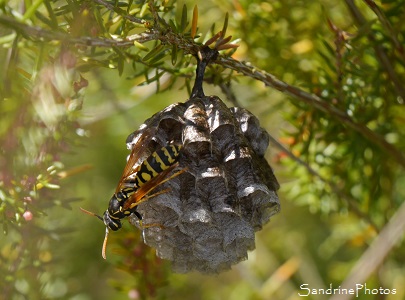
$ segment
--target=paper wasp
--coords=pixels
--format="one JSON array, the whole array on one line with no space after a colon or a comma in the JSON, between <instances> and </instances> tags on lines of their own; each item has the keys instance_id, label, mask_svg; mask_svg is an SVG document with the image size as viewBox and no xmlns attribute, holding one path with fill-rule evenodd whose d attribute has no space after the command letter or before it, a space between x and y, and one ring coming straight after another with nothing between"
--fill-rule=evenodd
<instances>
[{"instance_id":1,"label":"paper wasp","mask_svg":"<svg viewBox=\"0 0 405 300\"><path fill-rule=\"evenodd\" d=\"M122 228L121 219L134 213L142 222L142 217L136 210L139 204L155 196L168 192L169 188L150 195L155 188L182 173L187 169L183 169L169 176L169 173L177 166L180 155L181 146L173 144L169 144L151 153L147 158L142 161L148 150L148 145L151 140L153 135L147 132L138 139L131 152L121 178L113 196L110 198L108 209L104 212L103 217L88 211L81 208L82 212L95 216L104 222L106 229L105 237L102 249L102 257L106 260L106 248L109 230L116 231ZM158 224L149 224L144 227L157 226L161 226Z\"/></svg>"}]
</instances>

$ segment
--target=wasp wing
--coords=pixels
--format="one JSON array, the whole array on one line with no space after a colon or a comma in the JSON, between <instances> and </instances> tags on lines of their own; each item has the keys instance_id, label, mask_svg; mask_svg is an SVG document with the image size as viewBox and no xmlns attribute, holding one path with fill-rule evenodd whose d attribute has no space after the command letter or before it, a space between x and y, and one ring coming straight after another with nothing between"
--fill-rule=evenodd
<instances>
[{"instance_id":1,"label":"wasp wing","mask_svg":"<svg viewBox=\"0 0 405 300\"><path fill-rule=\"evenodd\" d=\"M145 152L150 151L148 147L151 141L154 136L156 130L151 128L147 128L141 135L133 146L126 165L118 185L117 184L116 193L120 191L123 187L127 178L138 171L138 169L141 163L142 162L138 163L141 158L145 156Z\"/></svg>"},{"instance_id":2,"label":"wasp wing","mask_svg":"<svg viewBox=\"0 0 405 300\"><path fill-rule=\"evenodd\" d=\"M156 195L166 192L166 191L157 193L152 195L147 196L151 192L157 187L167 181L179 175L185 171L185 168L179 171L168 177L168 175L178 164L174 164L167 169L163 171L156 176L151 179L139 188L124 204L123 209L124 211L133 209L136 206L148 199Z\"/></svg>"}]
</instances>

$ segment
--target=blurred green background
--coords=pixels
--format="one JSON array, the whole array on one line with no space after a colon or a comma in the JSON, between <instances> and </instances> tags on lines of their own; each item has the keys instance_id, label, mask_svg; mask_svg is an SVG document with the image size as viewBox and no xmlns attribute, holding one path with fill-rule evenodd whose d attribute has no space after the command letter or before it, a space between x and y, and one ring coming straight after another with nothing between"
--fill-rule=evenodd
<instances>
[{"instance_id":1,"label":"blurred green background","mask_svg":"<svg viewBox=\"0 0 405 300\"><path fill-rule=\"evenodd\" d=\"M192 81L194 58L180 56L174 67L169 50L163 58L163 65L134 63L122 53L129 53L141 61L147 52L109 47L87 47L58 39L50 41L36 31L26 31L28 27L38 26L55 34L61 32L74 37L118 37L145 29L124 30L128 25L99 3L87 1L1 1L1 20L0 26L1 107L0 132L0 221L4 231L0 235L0 299L178 299L303 299L298 294L303 283L312 288L338 287L382 228L386 225L403 201L405 193L404 165L384 147L328 114L246 76L218 68L219 83L230 77L237 104L251 111L279 144L271 143L267 155L281 186L279 193L282 210L256 236L256 250L250 253L248 260L237 265L230 271L213 276L197 274L172 274L168 264L155 258L154 250L142 245L140 232L125 222L123 230L110 235L106 262L100 256L105 227L101 222L80 212L79 206L102 215L120 177L128 154L125 138L149 117L172 103L186 101L189 95L185 82ZM195 3L199 9L198 32L202 40L210 34L213 22L220 31L227 11L229 15L228 33L241 47L231 56L270 73L289 84L319 96L326 102L347 114L349 118L380 136L399 153L403 153L405 137L404 100L404 1L379 1L377 11L363 1L223 1L160 1L164 19L181 23L183 3L187 5L189 22ZM404 243L400 242L366 282L368 287L396 289L396 295L359 295L358 299L405 299ZM139 17L152 18L146 2L141 1L107 2ZM205 83L205 93L218 95L231 107L235 101L229 101L220 84ZM155 80L145 85L145 73L152 79L156 70L163 71L158 87ZM324 295L312 295L304 299L329 299ZM27 25L21 30L11 20ZM152 50L155 42L147 42L145 46ZM361 16L355 14L353 8L357 8Z\"/></svg>"}]
</instances>

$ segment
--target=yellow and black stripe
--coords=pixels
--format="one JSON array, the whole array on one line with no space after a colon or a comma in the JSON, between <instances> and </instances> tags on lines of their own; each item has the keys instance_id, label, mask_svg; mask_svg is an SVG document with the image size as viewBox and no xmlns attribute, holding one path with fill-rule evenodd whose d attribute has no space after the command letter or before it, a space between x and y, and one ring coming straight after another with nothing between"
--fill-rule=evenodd
<instances>
[{"instance_id":1,"label":"yellow and black stripe","mask_svg":"<svg viewBox=\"0 0 405 300\"><path fill-rule=\"evenodd\" d=\"M140 187L150 180L155 177L160 173L167 169L177 162L179 158L181 146L171 144L161 148L150 155L141 165L135 177L134 182L135 187Z\"/></svg>"}]
</instances>

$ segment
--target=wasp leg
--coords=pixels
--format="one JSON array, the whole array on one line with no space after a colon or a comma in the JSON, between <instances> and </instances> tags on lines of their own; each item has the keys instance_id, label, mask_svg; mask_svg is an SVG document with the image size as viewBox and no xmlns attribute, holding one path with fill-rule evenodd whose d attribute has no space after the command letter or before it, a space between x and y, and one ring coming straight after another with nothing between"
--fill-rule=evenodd
<instances>
[{"instance_id":1,"label":"wasp leg","mask_svg":"<svg viewBox=\"0 0 405 300\"><path fill-rule=\"evenodd\" d=\"M156 227L160 227L158 228L163 229L166 228L162 225L158 223L145 224L145 226L140 220L140 225L142 229L142 230L147 228Z\"/></svg>"},{"instance_id":2,"label":"wasp leg","mask_svg":"<svg viewBox=\"0 0 405 300\"><path fill-rule=\"evenodd\" d=\"M142 216L138 213L140 212L134 211L133 213L135 214L139 221L139 225L142 229L142 230L147 228L154 227L161 227L159 228L164 229L164 226L158 223L144 224L143 223Z\"/></svg>"},{"instance_id":3,"label":"wasp leg","mask_svg":"<svg viewBox=\"0 0 405 300\"><path fill-rule=\"evenodd\" d=\"M144 225L142 221L142 216L135 210L138 205L150 199L159 195L164 194L170 191L170 187L161 191L148 195L146 195L137 201L131 204L128 209L133 213L136 215L139 220L139 224L142 229L143 229L151 227L159 227L162 229L165 227L161 224L155 223ZM166 178L159 183L159 185L172 179L187 171L187 168L184 168L177 172L176 172L167 178ZM151 192L157 186L155 186L148 191Z\"/></svg>"},{"instance_id":4,"label":"wasp leg","mask_svg":"<svg viewBox=\"0 0 405 300\"><path fill-rule=\"evenodd\" d=\"M168 193L166 192L170 191L170 188L168 188L153 194L144 196L144 197L137 202L132 204L134 205L130 208L132 209L142 203L146 201L151 198L155 197L161 194ZM137 217L139 218L138 214ZM141 217L140 220L142 219Z\"/></svg>"},{"instance_id":5,"label":"wasp leg","mask_svg":"<svg viewBox=\"0 0 405 300\"><path fill-rule=\"evenodd\" d=\"M176 172L167 178L166 178L159 183L159 185L164 183L178 176L187 171L188 168L184 168Z\"/></svg>"}]
</instances>

